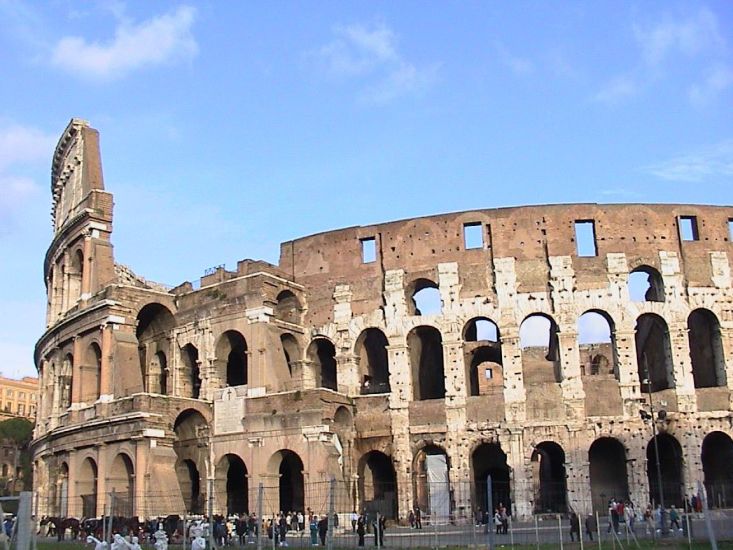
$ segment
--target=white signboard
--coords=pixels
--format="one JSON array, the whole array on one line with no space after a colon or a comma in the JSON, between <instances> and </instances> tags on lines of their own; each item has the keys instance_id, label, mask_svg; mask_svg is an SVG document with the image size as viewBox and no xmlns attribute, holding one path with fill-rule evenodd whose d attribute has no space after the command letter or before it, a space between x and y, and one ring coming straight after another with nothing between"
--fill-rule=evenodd
<instances>
[{"instance_id":1,"label":"white signboard","mask_svg":"<svg viewBox=\"0 0 733 550\"><path fill-rule=\"evenodd\" d=\"M220 399L214 400L214 434L218 435L230 433L238 433L242 431L242 421L244 417L245 407L245 401L244 397L239 397L234 388L228 388L223 391Z\"/></svg>"}]
</instances>

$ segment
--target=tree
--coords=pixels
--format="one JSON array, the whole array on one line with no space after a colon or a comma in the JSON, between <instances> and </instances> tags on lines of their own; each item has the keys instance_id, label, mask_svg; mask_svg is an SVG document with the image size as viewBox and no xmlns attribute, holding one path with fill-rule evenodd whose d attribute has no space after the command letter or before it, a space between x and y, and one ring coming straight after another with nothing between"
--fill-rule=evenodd
<instances>
[{"instance_id":1,"label":"tree","mask_svg":"<svg viewBox=\"0 0 733 550\"><path fill-rule=\"evenodd\" d=\"M15 493L19 490L29 490L32 486L32 474L29 445L32 440L34 424L26 419L18 417L5 420L0 422L0 446L7 448L12 448L14 456L13 470L8 472L9 476L1 482L4 487L0 487L0 491L6 494L12 489ZM22 485L17 484L16 467L21 467L21 475ZM13 480L12 486L10 480Z\"/></svg>"}]
</instances>

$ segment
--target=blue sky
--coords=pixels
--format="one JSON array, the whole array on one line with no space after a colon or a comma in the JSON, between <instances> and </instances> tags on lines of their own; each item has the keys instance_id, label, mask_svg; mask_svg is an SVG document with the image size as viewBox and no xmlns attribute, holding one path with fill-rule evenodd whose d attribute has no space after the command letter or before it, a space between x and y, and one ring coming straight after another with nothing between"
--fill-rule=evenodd
<instances>
[{"instance_id":1,"label":"blue sky","mask_svg":"<svg viewBox=\"0 0 733 550\"><path fill-rule=\"evenodd\" d=\"M32 374L32 346L43 330L45 310L42 259L50 239L50 161L55 142L71 117L84 118L100 131L106 188L115 194L115 258L147 278L172 285L199 277L207 267L251 257L277 262L279 242L323 230L457 210L527 204L567 202L684 202L731 204L733 171L733 6L728 2L206 2L93 2L0 0L0 245L3 259L0 270L0 353L4 375Z\"/></svg>"}]
</instances>

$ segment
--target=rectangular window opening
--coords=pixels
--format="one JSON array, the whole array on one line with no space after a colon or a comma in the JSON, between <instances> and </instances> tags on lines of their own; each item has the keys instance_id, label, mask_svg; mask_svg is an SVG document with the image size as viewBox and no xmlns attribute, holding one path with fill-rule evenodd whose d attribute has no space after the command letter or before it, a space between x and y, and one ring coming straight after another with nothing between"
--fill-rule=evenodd
<instances>
[{"instance_id":1,"label":"rectangular window opening","mask_svg":"<svg viewBox=\"0 0 733 550\"><path fill-rule=\"evenodd\" d=\"M485 373L485 378L486 380L490 380L493 379L493 369L489 368L486 368Z\"/></svg>"},{"instance_id":2,"label":"rectangular window opening","mask_svg":"<svg viewBox=\"0 0 733 550\"><path fill-rule=\"evenodd\" d=\"M578 220L574 222L575 228L576 247L577 255L583 257L593 257L597 256L597 250L595 230L595 224L593 220Z\"/></svg>"},{"instance_id":3,"label":"rectangular window opening","mask_svg":"<svg viewBox=\"0 0 733 550\"><path fill-rule=\"evenodd\" d=\"M729 240L731 242L733 242L733 218L729 218L728 220Z\"/></svg>"},{"instance_id":4,"label":"rectangular window opening","mask_svg":"<svg viewBox=\"0 0 733 550\"><path fill-rule=\"evenodd\" d=\"M374 237L370 237L361 239L361 243L362 263L371 263L376 261L376 241Z\"/></svg>"},{"instance_id":5,"label":"rectangular window opening","mask_svg":"<svg viewBox=\"0 0 733 550\"><path fill-rule=\"evenodd\" d=\"M464 243L465 249L479 249L483 248L483 237L482 224L479 222L473 222L463 224Z\"/></svg>"},{"instance_id":6,"label":"rectangular window opening","mask_svg":"<svg viewBox=\"0 0 733 550\"><path fill-rule=\"evenodd\" d=\"M679 216L679 230L682 241L695 241L699 240L697 220L696 216Z\"/></svg>"}]
</instances>

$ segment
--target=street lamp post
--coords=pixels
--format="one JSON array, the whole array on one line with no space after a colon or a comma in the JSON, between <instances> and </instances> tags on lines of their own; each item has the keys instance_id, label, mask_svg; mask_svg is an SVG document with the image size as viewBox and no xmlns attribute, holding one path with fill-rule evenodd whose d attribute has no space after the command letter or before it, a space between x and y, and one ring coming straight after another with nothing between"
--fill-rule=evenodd
<instances>
[{"instance_id":1,"label":"street lamp post","mask_svg":"<svg viewBox=\"0 0 733 550\"><path fill-rule=\"evenodd\" d=\"M666 510L664 500L664 492L662 483L662 479L659 450L658 444L656 420L652 395L651 382L648 371L648 367L646 363L646 356L644 356L645 363L644 367L645 371L645 378L644 382L647 388L650 410L650 414L646 417L645 411L641 411L641 415L643 420L649 419L652 427L653 439L655 456L657 480L659 495L659 504L661 507L661 529L663 535L668 535L668 530L665 518ZM663 418L662 414L663 410L659 410L660 418Z\"/></svg>"}]
</instances>

